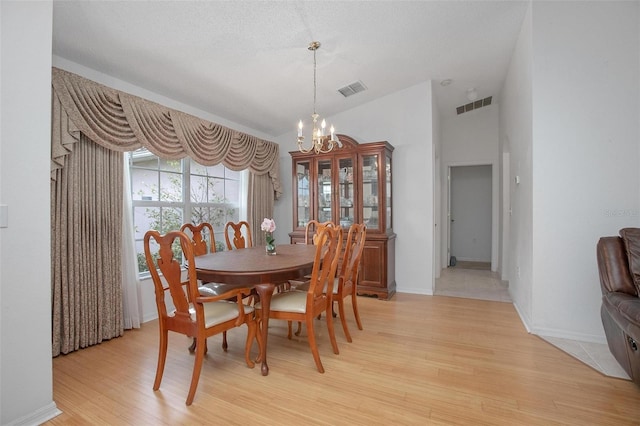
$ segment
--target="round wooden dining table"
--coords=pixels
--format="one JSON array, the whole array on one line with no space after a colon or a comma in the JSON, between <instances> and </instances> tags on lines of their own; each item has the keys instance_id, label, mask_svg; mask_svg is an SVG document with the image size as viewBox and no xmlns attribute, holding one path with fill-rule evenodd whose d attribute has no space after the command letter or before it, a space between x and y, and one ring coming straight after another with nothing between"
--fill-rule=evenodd
<instances>
[{"instance_id":1,"label":"round wooden dining table","mask_svg":"<svg viewBox=\"0 0 640 426\"><path fill-rule=\"evenodd\" d=\"M268 375L267 354L268 328L271 298L276 285L311 274L317 246L301 244L277 245L277 255L266 255L265 247L261 246L218 252L195 257L197 278L205 282L210 282L239 285L254 288L260 297L261 305L261 316L262 320L259 325L259 331L264 342L260 357L262 362L261 369L262 375Z\"/></svg>"}]
</instances>

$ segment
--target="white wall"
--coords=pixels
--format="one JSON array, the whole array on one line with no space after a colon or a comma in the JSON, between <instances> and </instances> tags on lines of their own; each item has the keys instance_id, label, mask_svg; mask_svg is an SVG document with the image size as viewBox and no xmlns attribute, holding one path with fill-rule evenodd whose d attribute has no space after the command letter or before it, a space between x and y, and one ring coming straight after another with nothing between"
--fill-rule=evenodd
<instances>
[{"instance_id":1,"label":"white wall","mask_svg":"<svg viewBox=\"0 0 640 426\"><path fill-rule=\"evenodd\" d=\"M8 228L0 228L0 392L0 424L37 424L59 413L52 399L50 213L50 155L52 2L24 2L2 1L0 5L1 74L0 135L0 204L7 204L9 209Z\"/></svg>"},{"instance_id":2,"label":"white wall","mask_svg":"<svg viewBox=\"0 0 640 426\"><path fill-rule=\"evenodd\" d=\"M327 119L337 128L337 133L349 135L360 143L386 140L395 147L393 154L393 227L396 234L396 272L397 292L432 294L434 221L433 214L433 200L432 97L431 82L426 82L397 92ZM296 136L293 131L278 138L281 148L281 175L284 185L284 196L275 205L275 216L279 226L276 232L276 240L288 241L288 233L292 231L291 157L283 154L296 149L295 141Z\"/></svg>"},{"instance_id":3,"label":"white wall","mask_svg":"<svg viewBox=\"0 0 640 426\"><path fill-rule=\"evenodd\" d=\"M450 166L492 165L492 183L491 206L492 215L491 224L491 255L492 271L497 269L500 243L499 236L499 216L500 194L499 185L500 181L499 156L499 105L494 104L447 119L442 124L441 185L441 206L440 210L442 218L448 218L449 196L447 174ZM441 229L441 243L439 247L441 258L440 268L445 268L448 264L447 248L449 243L449 223L443 221Z\"/></svg>"},{"instance_id":4,"label":"white wall","mask_svg":"<svg viewBox=\"0 0 640 426\"><path fill-rule=\"evenodd\" d=\"M507 198L512 203L503 209L511 213L503 219L505 224L507 243L503 248L503 259L509 258L509 263L502 268L508 270L509 292L516 308L525 326L529 331L532 320L532 236L533 232L532 211L532 136L533 117L532 112L532 20L531 5L524 20L509 67L500 100L500 143L510 162L507 168L512 178L504 185L510 189ZM520 183L515 185L514 176L519 176Z\"/></svg>"},{"instance_id":5,"label":"white wall","mask_svg":"<svg viewBox=\"0 0 640 426\"><path fill-rule=\"evenodd\" d=\"M533 2L525 20L511 63L501 99L501 142L510 159L509 169L512 177L520 176L520 185L510 180L511 218L509 225L509 246L504 249L510 253L510 293L525 325L532 333L591 341L605 342L599 312L601 296L594 247L601 236L614 235L624 226L638 226L640 193L638 174L639 147L640 69L639 19L637 2Z\"/></svg>"},{"instance_id":6,"label":"white wall","mask_svg":"<svg viewBox=\"0 0 640 426\"><path fill-rule=\"evenodd\" d=\"M433 180L434 184L433 199L434 229L434 241L433 245L434 251L432 288L431 295L435 289L435 280L440 277L442 254L440 248L442 244L442 234L441 229L446 223L446 215L443 219L441 206L442 194L442 177L441 168L442 164L441 157L442 148L441 123L441 118L436 97L432 95L432 140L433 162ZM433 86L438 83L432 82L432 93L434 93Z\"/></svg>"},{"instance_id":7,"label":"white wall","mask_svg":"<svg viewBox=\"0 0 640 426\"><path fill-rule=\"evenodd\" d=\"M595 248L598 238L605 235L616 235L621 227L639 225L639 136L638 125L640 64L638 30L638 2L534 2L532 6L533 56L533 272L533 332L546 335L569 334L584 340L604 340L599 312L601 295L595 258Z\"/></svg>"}]
</instances>

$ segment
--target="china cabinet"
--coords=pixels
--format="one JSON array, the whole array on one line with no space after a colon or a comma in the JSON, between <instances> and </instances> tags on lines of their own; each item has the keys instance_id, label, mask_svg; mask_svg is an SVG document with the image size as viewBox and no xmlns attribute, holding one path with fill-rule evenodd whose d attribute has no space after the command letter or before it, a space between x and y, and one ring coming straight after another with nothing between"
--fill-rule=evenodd
<instances>
[{"instance_id":1,"label":"china cabinet","mask_svg":"<svg viewBox=\"0 0 640 426\"><path fill-rule=\"evenodd\" d=\"M322 222L331 221L342 226L347 232L350 225L355 222L367 224L367 235L358 284L358 294L375 296L386 299L392 297L395 292L395 235L392 225L392 158L393 146L385 141L360 144L348 136L337 135L344 146L325 154L290 152L292 159L293 217L293 231L289 234L292 243L305 243L305 226L311 220Z\"/></svg>"}]
</instances>

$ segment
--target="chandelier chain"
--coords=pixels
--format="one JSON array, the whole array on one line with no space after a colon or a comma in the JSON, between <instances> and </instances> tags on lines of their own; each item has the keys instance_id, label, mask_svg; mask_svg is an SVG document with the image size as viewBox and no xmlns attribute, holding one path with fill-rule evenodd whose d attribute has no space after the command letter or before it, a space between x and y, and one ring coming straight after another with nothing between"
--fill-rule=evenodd
<instances>
[{"instance_id":1,"label":"chandelier chain","mask_svg":"<svg viewBox=\"0 0 640 426\"><path fill-rule=\"evenodd\" d=\"M316 54L317 48L313 50L314 60L314 92L313 109L313 113L316 114L316 107L317 87L317 82L316 75L317 71L316 58Z\"/></svg>"}]
</instances>

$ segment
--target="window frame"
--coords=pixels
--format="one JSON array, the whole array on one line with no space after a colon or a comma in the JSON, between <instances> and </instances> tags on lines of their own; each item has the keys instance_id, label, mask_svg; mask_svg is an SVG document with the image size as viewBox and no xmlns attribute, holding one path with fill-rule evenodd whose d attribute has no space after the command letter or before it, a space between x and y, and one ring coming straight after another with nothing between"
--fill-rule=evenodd
<instances>
[{"instance_id":1,"label":"window frame","mask_svg":"<svg viewBox=\"0 0 640 426\"><path fill-rule=\"evenodd\" d=\"M131 208L130 212L134 229L133 235L136 258L140 255L139 246L144 238L144 233L136 232L135 228L140 224L136 222L135 212L137 208L160 208L160 224L163 218L162 209L174 208L182 211L182 224L191 219L195 208L230 209L235 212L233 220L246 220L246 213L248 185L248 170L236 172L221 164L225 176L202 174L203 173L192 174L192 161L199 165L201 165L189 157L176 160L179 164L178 171L162 168L162 161L175 161L163 159L145 149L141 149L128 153L127 163L131 188L130 194ZM212 202L192 201L191 194L191 181L194 176L200 178L209 178L220 179L225 186L227 181L234 181L238 186L238 199L227 202ZM155 174L155 184L158 189L157 199L153 200L143 199L136 199L136 195L134 183L134 173L136 169L149 171ZM181 188L181 201L171 201L163 200L162 191L162 173L171 173L180 176ZM224 225L227 221L224 218L219 227L214 226L216 243L217 248L224 247ZM155 168L134 165L135 158L156 159L157 163ZM140 259L137 264L139 279L151 277L148 270L140 271ZM227 170L238 173L237 177L227 177ZM223 217L232 220L226 212ZM226 188L222 187L224 195ZM136 236L142 234L141 238Z\"/></svg>"}]
</instances>

